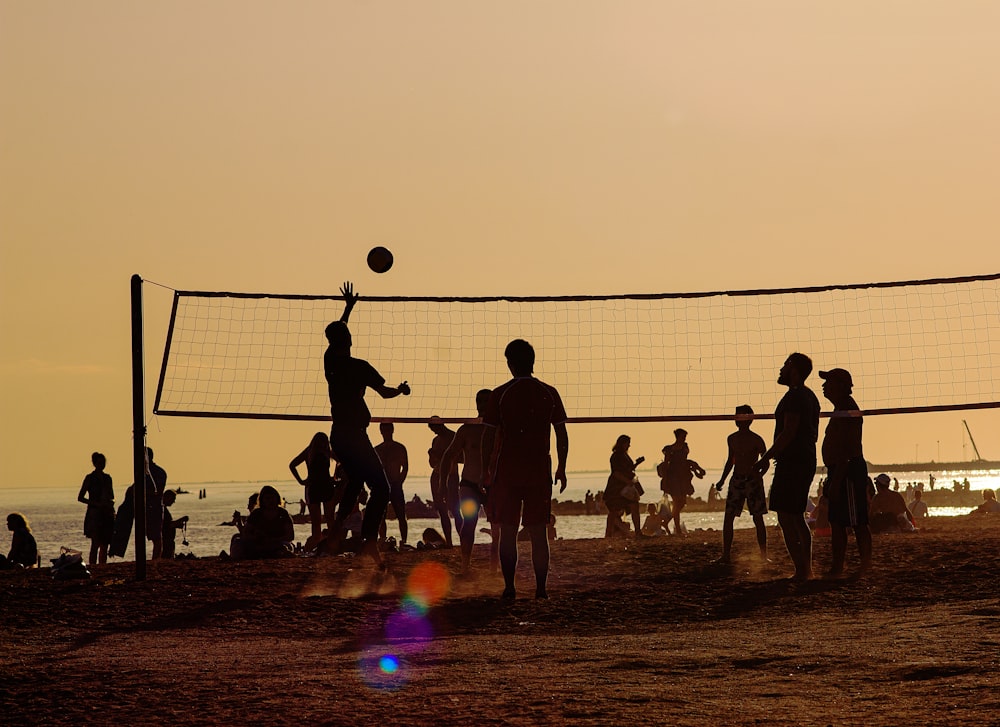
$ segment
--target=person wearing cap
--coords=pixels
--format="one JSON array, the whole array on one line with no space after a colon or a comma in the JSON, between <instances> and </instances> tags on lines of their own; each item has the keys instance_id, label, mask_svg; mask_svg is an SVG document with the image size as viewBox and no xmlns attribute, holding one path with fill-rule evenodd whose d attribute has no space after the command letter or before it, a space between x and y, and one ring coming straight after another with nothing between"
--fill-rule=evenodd
<instances>
[{"instance_id":1,"label":"person wearing cap","mask_svg":"<svg viewBox=\"0 0 1000 727\"><path fill-rule=\"evenodd\" d=\"M365 391L370 387L384 399L410 394L406 380L397 387L386 387L384 378L368 361L351 357L352 337L347 324L349 316L358 298L350 282L340 288L345 300L345 310L340 320L332 322L324 329L329 346L324 354L324 372L328 384L332 422L330 442L333 453L347 475L347 484L336 515L331 544L335 552L345 535L344 523L354 510L364 486L368 486L370 494L362 528L363 543L362 551L381 567L383 563L378 547L378 533L390 496L390 486L382 465L367 434L371 414L364 400Z\"/></svg>"},{"instance_id":2,"label":"person wearing cap","mask_svg":"<svg viewBox=\"0 0 1000 727\"><path fill-rule=\"evenodd\" d=\"M912 532L916 529L913 518L902 495L890 488L891 480L887 474L883 473L875 478L876 493L870 502L869 511L870 528L873 533L892 532Z\"/></svg>"},{"instance_id":3,"label":"person wearing cap","mask_svg":"<svg viewBox=\"0 0 1000 727\"><path fill-rule=\"evenodd\" d=\"M775 410L775 427L773 443L757 462L756 471L763 476L771 459L775 462L770 495L769 509L776 513L786 547L795 569L793 580L804 581L812 577L812 536L805 517L809 493L816 470L816 444L818 436L820 406L817 397L804 383L813 369L812 360L805 354L796 352L789 355L781 367L777 381L788 388Z\"/></svg>"},{"instance_id":4,"label":"person wearing cap","mask_svg":"<svg viewBox=\"0 0 1000 727\"><path fill-rule=\"evenodd\" d=\"M821 450L824 464L827 468L827 476L823 491L828 503L831 534L832 564L826 575L833 578L841 576L844 570L847 545L847 528L853 528L863 571L870 569L872 556L872 541L869 526L868 502L872 487L863 453L862 435L863 423L860 408L852 396L853 382L851 374L843 368L834 368L828 371L819 371L823 394L834 406L823 440Z\"/></svg>"}]
</instances>

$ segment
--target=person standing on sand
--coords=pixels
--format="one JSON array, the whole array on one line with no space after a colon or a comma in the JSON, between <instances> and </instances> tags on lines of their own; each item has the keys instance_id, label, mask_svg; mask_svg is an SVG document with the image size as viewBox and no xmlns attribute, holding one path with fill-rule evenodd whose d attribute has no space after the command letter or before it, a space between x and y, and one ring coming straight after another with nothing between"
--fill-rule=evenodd
<instances>
[{"instance_id":1,"label":"person standing on sand","mask_svg":"<svg viewBox=\"0 0 1000 727\"><path fill-rule=\"evenodd\" d=\"M851 374L841 367L819 372L820 378L824 380L822 387L823 394L835 407L827 426L821 448L823 461L828 473L823 491L829 505L829 518L831 529L832 563L826 577L835 578L843 575L847 546L847 528L853 528L859 552L862 573L870 569L872 560L872 540L869 524L868 501L874 490L863 454L862 436L863 424L860 408L852 396L853 382Z\"/></svg>"},{"instance_id":2,"label":"person standing on sand","mask_svg":"<svg viewBox=\"0 0 1000 727\"><path fill-rule=\"evenodd\" d=\"M763 516L768 512L762 474L755 469L755 464L767 448L763 438L750 430L754 415L753 409L748 405L739 405L735 411L737 431L727 437L728 457L719 481L714 487L715 491L721 491L729 473L734 472L727 493L723 529L723 553L718 562L730 564L735 518L741 516L745 503L754 522L761 560L767 561L767 536Z\"/></svg>"},{"instance_id":3,"label":"person standing on sand","mask_svg":"<svg viewBox=\"0 0 1000 727\"><path fill-rule=\"evenodd\" d=\"M378 547L378 532L390 495L390 486L382 465L366 432L372 417L364 399L366 389L371 388L384 399L410 394L406 380L396 387L386 387L384 378L368 361L351 356L352 338L347 322L358 299L351 283L347 282L340 288L345 300L345 310L340 320L331 322L324 331L329 344L324 356L324 369L329 391L332 422L330 441L334 456L342 465L347 477L347 484L335 518L332 546L339 546L344 536L344 523L356 506L363 487L366 483L371 493L365 511L362 529L362 551L380 567L383 563Z\"/></svg>"},{"instance_id":4,"label":"person standing on sand","mask_svg":"<svg viewBox=\"0 0 1000 727\"><path fill-rule=\"evenodd\" d=\"M704 478L706 472L696 461L688 459L689 447L686 441L688 432L682 428L674 429L675 442L663 448L664 460L658 466L657 470L663 480L660 488L670 496L675 535L682 536L686 531L681 527L680 517L688 496L694 494L693 477Z\"/></svg>"},{"instance_id":5,"label":"person standing on sand","mask_svg":"<svg viewBox=\"0 0 1000 727\"><path fill-rule=\"evenodd\" d=\"M457 462L448 468L442 466L443 456L454 440L455 432L449 428L435 416L427 425L434 435L428 450L428 462L432 469L430 480L432 499L439 516L447 547L453 547L452 530L452 518L455 522L455 529L460 538L463 523L458 508L459 475Z\"/></svg>"},{"instance_id":6,"label":"person standing on sand","mask_svg":"<svg viewBox=\"0 0 1000 727\"><path fill-rule=\"evenodd\" d=\"M641 527L640 499L644 492L635 472L637 466L644 461L643 457L633 461L629 454L631 438L623 434L617 438L610 457L610 472L604 492L604 501L608 510L605 538L615 537L619 531L619 524L624 513L630 514L633 525L633 537L638 538L644 537Z\"/></svg>"},{"instance_id":7,"label":"person standing on sand","mask_svg":"<svg viewBox=\"0 0 1000 727\"><path fill-rule=\"evenodd\" d=\"M816 470L816 444L818 437L820 407L817 396L804 384L813 368L810 357L798 352L790 354L780 369L777 382L788 387L775 411L775 427L773 445L760 457L755 470L762 476L767 470L771 459L776 460L770 493L770 509L776 512L786 548L795 568L794 581L805 581L812 577L812 540L810 530L804 516L812 483Z\"/></svg>"},{"instance_id":8,"label":"person standing on sand","mask_svg":"<svg viewBox=\"0 0 1000 727\"><path fill-rule=\"evenodd\" d=\"M311 524L311 540L317 543L321 539L324 516L331 534L334 528L335 483L331 473L332 455L329 439L324 432L315 432L309 445L290 462L289 468L295 480L305 488L305 506L308 510ZM302 478L297 469L300 464L306 464L306 479Z\"/></svg>"},{"instance_id":9,"label":"person standing on sand","mask_svg":"<svg viewBox=\"0 0 1000 727\"><path fill-rule=\"evenodd\" d=\"M381 462L390 486L390 501L396 516L401 538L400 545L406 544L408 537L408 525L405 507L406 503L403 486L408 473L408 453L406 447L400 442L394 440L394 426L392 422L381 422L379 428L383 441L374 448ZM384 516L379 534L381 542L385 540L386 525Z\"/></svg>"},{"instance_id":10,"label":"person standing on sand","mask_svg":"<svg viewBox=\"0 0 1000 727\"><path fill-rule=\"evenodd\" d=\"M163 494L166 490L167 482L167 474L165 470L154 462L154 454L152 448L146 447L146 470L145 477L146 499L146 538L153 543L151 559L159 559L162 554L163 513Z\"/></svg>"},{"instance_id":11,"label":"person standing on sand","mask_svg":"<svg viewBox=\"0 0 1000 727\"><path fill-rule=\"evenodd\" d=\"M553 477L550 447L550 427L555 432L557 460L555 480L560 482L560 494L567 486L566 470L569 442L566 426L566 414L558 390L532 376L536 352L526 340L516 339L507 344L504 354L513 378L493 391L488 401L483 420L487 428L483 438L483 470L486 474L484 482L490 494L496 521L500 527L500 560L505 584L502 599L515 599L515 575L518 556L517 531L522 520L530 535L537 598L547 598L546 584L550 557L546 529L550 519Z\"/></svg>"},{"instance_id":12,"label":"person standing on sand","mask_svg":"<svg viewBox=\"0 0 1000 727\"><path fill-rule=\"evenodd\" d=\"M112 477L104 471L106 466L106 456L99 452L94 452L91 457L94 470L85 477L78 495L78 501L87 505L84 526L84 535L92 540L88 562L91 566L98 563L103 564L107 562L108 548L113 539L115 523L114 493Z\"/></svg>"},{"instance_id":13,"label":"person standing on sand","mask_svg":"<svg viewBox=\"0 0 1000 727\"><path fill-rule=\"evenodd\" d=\"M471 560L480 510L486 502L486 495L483 485L483 469L482 444L485 427L481 422L492 390L482 388L476 395L478 422L461 424L443 455L440 468L442 472L449 472L463 462L458 497L458 517L462 518L459 530L463 573L468 574L471 567ZM496 533L491 530L491 565L499 562Z\"/></svg>"}]
</instances>

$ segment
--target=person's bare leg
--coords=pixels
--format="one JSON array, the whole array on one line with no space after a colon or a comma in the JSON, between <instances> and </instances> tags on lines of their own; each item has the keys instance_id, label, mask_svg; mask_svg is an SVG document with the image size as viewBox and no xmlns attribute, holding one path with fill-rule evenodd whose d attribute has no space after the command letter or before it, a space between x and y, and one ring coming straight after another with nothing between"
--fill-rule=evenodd
<instances>
[{"instance_id":1,"label":"person's bare leg","mask_svg":"<svg viewBox=\"0 0 1000 727\"><path fill-rule=\"evenodd\" d=\"M674 524L674 535L682 535L680 520L680 516L682 509L682 507L676 504L672 504L672 517Z\"/></svg>"},{"instance_id":2,"label":"person's bare leg","mask_svg":"<svg viewBox=\"0 0 1000 727\"><path fill-rule=\"evenodd\" d=\"M792 513L782 512L778 512L777 517L782 534L786 549L795 569L795 574L797 578L801 570L803 561L802 554L802 546L798 529L795 524L796 515Z\"/></svg>"},{"instance_id":3,"label":"person's bare leg","mask_svg":"<svg viewBox=\"0 0 1000 727\"><path fill-rule=\"evenodd\" d=\"M762 515L756 515L752 517L755 527L757 540L762 560L767 561L767 536L765 523Z\"/></svg>"},{"instance_id":4,"label":"person's bare leg","mask_svg":"<svg viewBox=\"0 0 1000 727\"><path fill-rule=\"evenodd\" d=\"M631 507L631 517L633 524L634 533L636 538L641 537L641 517L638 503L634 503Z\"/></svg>"},{"instance_id":5,"label":"person's bare leg","mask_svg":"<svg viewBox=\"0 0 1000 727\"><path fill-rule=\"evenodd\" d=\"M322 531L322 504L309 502L307 506L310 518L311 528L311 533L313 537L318 539Z\"/></svg>"},{"instance_id":6,"label":"person's bare leg","mask_svg":"<svg viewBox=\"0 0 1000 727\"><path fill-rule=\"evenodd\" d=\"M550 561L550 552L546 529L546 525L530 526L528 529L532 546L532 561L536 583L536 599L544 599L548 598L546 587Z\"/></svg>"},{"instance_id":7,"label":"person's bare leg","mask_svg":"<svg viewBox=\"0 0 1000 727\"><path fill-rule=\"evenodd\" d=\"M836 523L831 523L831 543L832 561L830 569L827 575L830 577L838 577L843 573L845 564L847 544L847 530L846 526Z\"/></svg>"},{"instance_id":8,"label":"person's bare leg","mask_svg":"<svg viewBox=\"0 0 1000 727\"><path fill-rule=\"evenodd\" d=\"M515 588L515 576L518 557L517 542L517 525L500 525L499 552L500 563L505 585L502 597L513 599L516 593Z\"/></svg>"},{"instance_id":9,"label":"person's bare leg","mask_svg":"<svg viewBox=\"0 0 1000 727\"><path fill-rule=\"evenodd\" d=\"M95 538L91 538L91 546L88 559L88 564L93 565L97 563L98 552L99 546Z\"/></svg>"},{"instance_id":10,"label":"person's bare leg","mask_svg":"<svg viewBox=\"0 0 1000 727\"><path fill-rule=\"evenodd\" d=\"M440 522L441 522L444 537L448 548L453 547L452 532L451 517L447 507L439 505L438 509Z\"/></svg>"},{"instance_id":11,"label":"person's bare leg","mask_svg":"<svg viewBox=\"0 0 1000 727\"><path fill-rule=\"evenodd\" d=\"M98 551L98 560L99 564L106 564L107 560L108 544L100 544Z\"/></svg>"},{"instance_id":12,"label":"person's bare leg","mask_svg":"<svg viewBox=\"0 0 1000 727\"><path fill-rule=\"evenodd\" d=\"M735 516L727 512L724 517L723 530L723 553L720 559L721 563L729 563L731 560L731 552L734 535L734 524Z\"/></svg>"},{"instance_id":13,"label":"person's bare leg","mask_svg":"<svg viewBox=\"0 0 1000 727\"><path fill-rule=\"evenodd\" d=\"M872 558L873 552L871 531L868 525L861 525L854 528L856 540L859 552L861 564L861 573L869 570L872 564Z\"/></svg>"}]
</instances>

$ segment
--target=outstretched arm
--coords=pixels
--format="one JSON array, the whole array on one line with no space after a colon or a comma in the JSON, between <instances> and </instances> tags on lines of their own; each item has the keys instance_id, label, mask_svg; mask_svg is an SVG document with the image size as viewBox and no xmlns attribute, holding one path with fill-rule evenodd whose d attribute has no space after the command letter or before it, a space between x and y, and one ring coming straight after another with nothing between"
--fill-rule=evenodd
<instances>
[{"instance_id":1,"label":"outstretched arm","mask_svg":"<svg viewBox=\"0 0 1000 727\"><path fill-rule=\"evenodd\" d=\"M350 315L359 297L354 290L353 285L349 280L341 286L341 294L343 295L345 302L345 309L340 319L341 322L347 323Z\"/></svg>"},{"instance_id":2,"label":"outstretched arm","mask_svg":"<svg viewBox=\"0 0 1000 727\"><path fill-rule=\"evenodd\" d=\"M405 380L397 387L388 387L384 385L373 387L374 389L382 398L387 399L394 398L400 395L410 395L410 388Z\"/></svg>"}]
</instances>

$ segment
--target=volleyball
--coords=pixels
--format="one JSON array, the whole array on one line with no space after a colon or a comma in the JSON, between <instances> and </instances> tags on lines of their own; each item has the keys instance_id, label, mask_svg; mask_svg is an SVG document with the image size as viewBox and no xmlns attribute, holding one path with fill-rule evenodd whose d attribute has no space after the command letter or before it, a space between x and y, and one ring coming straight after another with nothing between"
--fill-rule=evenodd
<instances>
[{"instance_id":1,"label":"volleyball","mask_svg":"<svg viewBox=\"0 0 1000 727\"><path fill-rule=\"evenodd\" d=\"M367 263L370 269L376 273L385 273L392 267L393 261L393 255L388 249L382 246L376 246L370 250L367 256Z\"/></svg>"}]
</instances>

